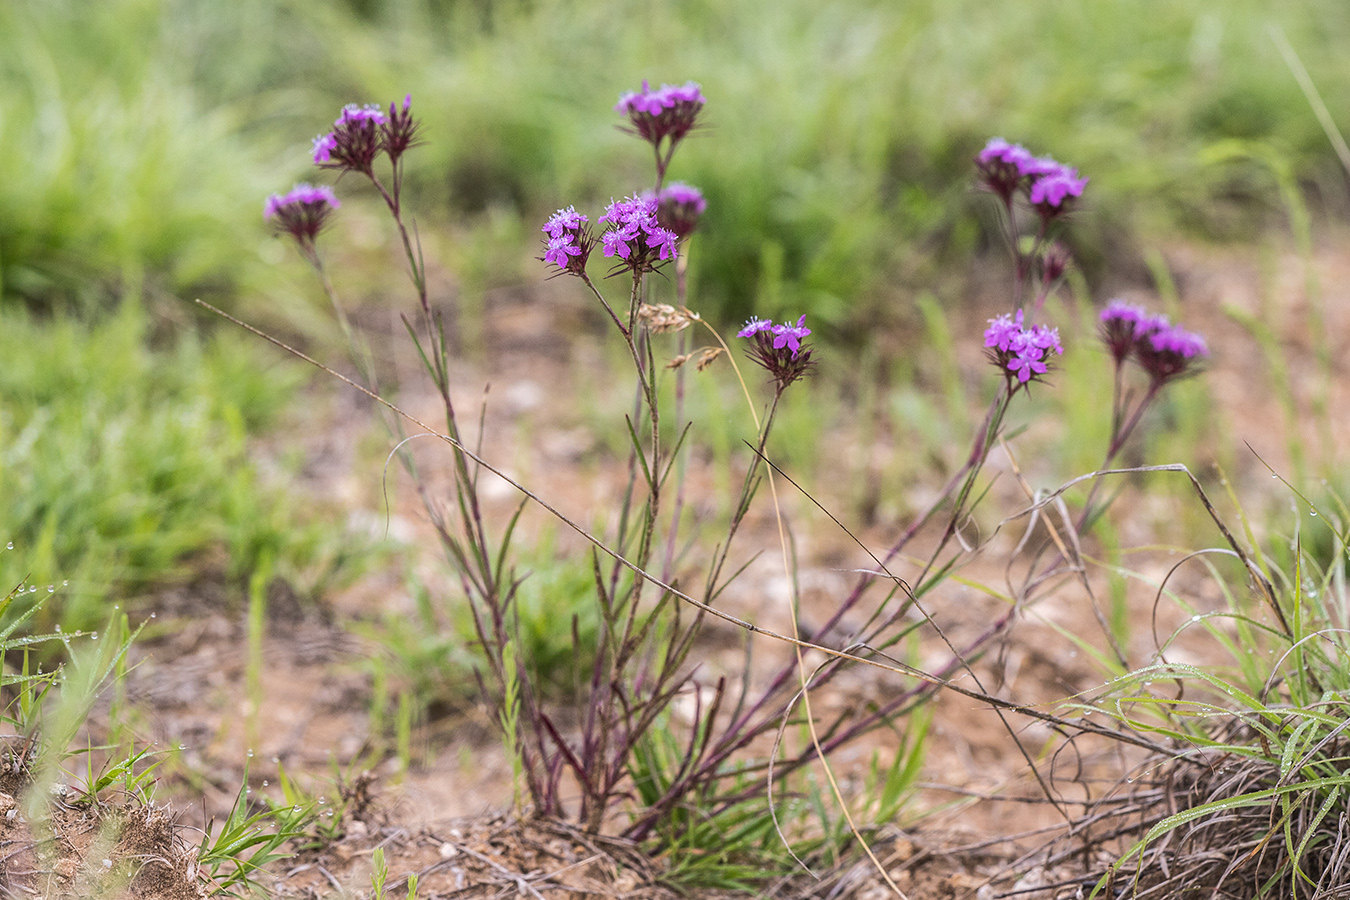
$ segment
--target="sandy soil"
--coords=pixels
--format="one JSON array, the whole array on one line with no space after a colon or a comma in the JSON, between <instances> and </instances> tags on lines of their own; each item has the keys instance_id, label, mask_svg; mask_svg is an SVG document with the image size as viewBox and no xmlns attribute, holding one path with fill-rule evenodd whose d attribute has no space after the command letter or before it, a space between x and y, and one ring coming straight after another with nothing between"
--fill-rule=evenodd
<instances>
[{"instance_id":1,"label":"sandy soil","mask_svg":"<svg viewBox=\"0 0 1350 900\"><path fill-rule=\"evenodd\" d=\"M414 733L414 766L403 772L396 755L371 753L389 740L370 733L371 667L381 617L412 615L414 604L403 571L416 571L434 595L454 595L415 493L399 482L392 514L381 509L380 467L389 448L370 403L323 379L305 397L301 422L259 450L261 458L300 447L306 461L300 485L351 529L393 537L401 547L385 567L312 605L276 583L269 598L261 708L253 711L247 697L246 615L209 582L157 598L157 624L138 645L128 692L136 734L170 751L161 787L186 831L227 813L247 768L251 790L278 798L281 771L335 800L344 792L360 791L332 843L277 874L279 896L365 896L373 846L386 847L394 876L423 872L422 896L641 895L654 863L556 824L513 825L500 816L511 800L510 768L485 712L470 705L444 711ZM1219 435L1234 448L1227 477L1253 513L1287 502L1249 447L1279 471L1290 472L1286 429L1297 428L1310 448L1347 446L1350 417L1331 414L1321 434L1314 411L1350 408L1350 360L1340 351L1350 331L1350 236L1341 235L1319 247L1314 261L1322 302L1310 303L1300 262L1289 252L1179 247L1165 253L1179 292L1182 323L1207 335L1215 354L1206 379ZM570 283L489 293L480 335L456 365L457 406L474 414L490 384L482 442L485 454L572 515L591 520L613 506L622 487L622 467L592 425L602 415L621 414L632 398L603 339L603 324ZM1028 758L1066 799L1080 800L1090 777L1117 778L1136 757L1105 742L1046 757L1054 735L1046 726L949 692L936 703L921 792L907 815L877 838L878 854L909 897L990 896L989 880L1037 839L1005 839L1064 821L1029 776ZM1101 628L1080 586L1067 581L1023 612L1001 642L956 681L1023 704L1046 704L1101 685L1106 674L1072 638L1104 646ZM886 477L910 443L896 419L864 430L846 400L854 384L835 396L811 395L841 405L821 419L832 432L810 478L818 500L829 509L859 509L856 487ZM875 566L843 532L794 492L786 492L784 505L797 543L804 626L825 620L861 569ZM987 543L954 581L924 603L956 647L982 632L1007 606L978 585L1004 590L1021 526L1013 523ZM725 599L726 610L771 630L791 631L775 522L764 495L739 544L742 560L763 549ZM1195 532L1204 517L1170 508L1175 499L1126 490L1113 513L1124 545L1146 545L1184 519ZM358 313L386 380L414 385L415 366L393 313L367 307ZM849 704L880 702L909 686L901 676L862 668L813 696L818 716ZM1170 606L1155 617L1153 590L1131 587L1130 663L1143 664L1184 615ZM1225 311L1228 307L1262 318L1285 353L1297 409L1289 421L1256 341ZM829 762L846 789L861 790L874 752L884 765L895 751L895 736L884 730L834 754ZM739 671L744 636L717 622L700 648L700 682ZM870 548L884 548L925 499L917 486L908 498L878 507L856 536ZM1013 449L1035 490L1053 488L1037 453L1057 438L1052 425L1019 438ZM688 476L690 504L715 519L718 472L709 457L696 454ZM827 873L833 896L881 897L886 891L866 863ZM986 503L1006 513L1026 505L1008 456L996 450L989 467L1002 473ZM1198 608L1216 608L1222 599L1202 568L1184 568L1169 584ZM963 301L956 334L976 334L999 308L995 297ZM920 667L938 671L951 655L929 626L913 652ZM1130 557L1144 578L1161 581L1178 557L1164 549ZM425 443L417 451L433 488L447 484L448 456ZM490 517L502 522L517 500L500 481L484 487ZM436 398L408 386L399 402L426 421L437 421ZM784 646L755 638L756 675L790 658ZM1021 871L998 882L1001 891L1053 881L1056 873ZM1326 384L1311 326L1319 318L1333 350ZM1181 640L1172 653L1202 662L1215 652L1204 640ZM1214 486L1213 448L1200 448L1187 461ZM960 356L970 381L984 373L978 346L962 347ZM946 461L919 467L916 477L937 483ZM545 530L545 518L526 517L524 541ZM1121 295L1158 307L1149 290L1136 287ZM560 553L580 543L563 533L555 537ZM441 285L452 314L455 285ZM1105 597L1105 579L1097 572L1092 582ZM825 888L793 885L798 894ZM914 548L932 545L931 531Z\"/></svg>"}]
</instances>

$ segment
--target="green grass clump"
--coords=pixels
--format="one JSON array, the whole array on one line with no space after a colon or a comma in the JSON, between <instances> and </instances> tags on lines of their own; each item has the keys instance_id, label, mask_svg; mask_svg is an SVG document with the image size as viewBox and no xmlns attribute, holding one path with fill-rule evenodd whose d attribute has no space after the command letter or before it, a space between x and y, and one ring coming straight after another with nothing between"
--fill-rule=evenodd
<instances>
[{"instance_id":1,"label":"green grass clump","mask_svg":"<svg viewBox=\"0 0 1350 900\"><path fill-rule=\"evenodd\" d=\"M1099 826L1137 839L1099 881L1096 893L1124 888L1139 897L1218 894L1276 898L1323 896L1350 878L1350 847L1345 840L1346 797L1350 789L1350 740L1346 736L1350 691L1350 644L1346 639L1346 531L1343 521L1327 523L1325 515L1298 526L1290 547L1252 556L1250 582L1216 556L1207 569L1224 598L1224 607L1207 610L1167 584L1164 596L1188 617L1163 639L1153 663L1115 681L1098 703L1136 734L1158 741L1159 751L1139 765L1102 810L1129 796L1128 810L1103 814ZM1305 553L1299 533L1311 533L1332 551L1328 562ZM1201 665L1171 660L1198 651L1211 658Z\"/></svg>"},{"instance_id":2,"label":"green grass clump","mask_svg":"<svg viewBox=\"0 0 1350 900\"><path fill-rule=\"evenodd\" d=\"M123 2L88 10L69 4L20 2L0 7L0 205L0 282L4 294L33 304L72 303L83 306L106 304L125 290L166 289L173 291L234 286L247 247L240 226L245 211L257 215L261 182L248 180L250 164L256 176L258 153L238 133L237 112L202 102L186 72L170 64L155 5Z\"/></svg>"},{"instance_id":3,"label":"green grass clump","mask_svg":"<svg viewBox=\"0 0 1350 900\"><path fill-rule=\"evenodd\" d=\"M375 691L372 736L377 740L395 724L389 714L395 693L408 696L416 706L418 716L436 718L464 708L473 701L476 672L482 673L488 664L474 630L471 612L456 594L435 600L426 586L412 584L414 610L411 615L393 614L360 629L382 651L370 658ZM510 609L510 629L521 659L549 703L574 700L591 677L599 618L593 601L594 573L585 559L566 558L555 550L555 534L547 533L521 554L519 579Z\"/></svg>"},{"instance_id":4,"label":"green grass clump","mask_svg":"<svg viewBox=\"0 0 1350 900\"><path fill-rule=\"evenodd\" d=\"M60 592L37 616L40 627L94 628L105 619L107 602L193 579L216 577L242 587L263 557L275 561L279 574L292 579L316 571L327 539L303 521L300 508L264 481L246 455L249 436L268 423L302 381L297 367L261 362L256 348L231 335L209 338L185 335L164 348L149 348L146 317L138 305L130 303L92 324L61 316L46 320L10 309L0 315L0 544L0 584L27 583L34 597Z\"/></svg>"}]
</instances>

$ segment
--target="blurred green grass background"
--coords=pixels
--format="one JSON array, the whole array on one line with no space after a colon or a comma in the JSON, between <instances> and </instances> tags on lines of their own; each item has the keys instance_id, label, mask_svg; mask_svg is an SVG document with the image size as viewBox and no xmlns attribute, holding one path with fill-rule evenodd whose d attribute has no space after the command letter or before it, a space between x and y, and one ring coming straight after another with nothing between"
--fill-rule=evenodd
<instances>
[{"instance_id":1,"label":"blurred green grass background","mask_svg":"<svg viewBox=\"0 0 1350 900\"><path fill-rule=\"evenodd\" d=\"M653 2L527 0L105 0L8 0L0 8L0 325L6 334L0 418L0 543L16 540L0 578L81 583L62 620L78 627L96 626L103 601L184 577L183 562L224 551L230 581L245 586L260 560L292 573L319 565L301 503L255 476L246 441L304 380L281 363L263 373L233 338L221 345L186 302L198 296L290 333L322 334L328 314L301 263L262 224L262 199L300 179L329 180L309 164L310 139L330 126L341 104L413 97L425 143L408 157L413 209L437 256L459 282L464 315L488 288L541 282L537 227L552 210L571 203L595 215L607 199L649 186L651 163L644 147L619 130L613 102L642 83L700 81L709 100L702 129L678 153L670 176L702 187L710 203L690 269L699 311L716 320L808 313L822 339L859 341L889 325L916 345L934 330L935 295L959 328L958 282L1002 250L986 204L971 190L971 156L997 134L1079 167L1092 181L1071 239L1089 282L1146 269L1141 259L1174 236L1233 241L1285 226L1286 208L1273 169L1301 189L1315 215L1347 215L1346 176L1270 35L1286 34L1336 116L1350 104L1350 18L1335 0L1290 3L1106 0L1090 4L772 0ZM325 243L358 263L356 300L388 292L387 264L358 268L386 236L355 200ZM908 387L879 404L920 402Z\"/></svg>"},{"instance_id":2,"label":"blurred green grass background","mask_svg":"<svg viewBox=\"0 0 1350 900\"><path fill-rule=\"evenodd\" d=\"M1276 185L1255 161L1207 162L1206 146L1235 139L1267 146L1285 160L1319 207L1346 212L1344 173L1268 32L1283 29L1335 113L1350 104L1350 18L1334 0L1289 3L1111 0L1091 4L770 0L670 3L454 0L248 0L222 5L180 0L109 0L94 7L68 0L12 0L0 7L0 276L7 301L98 303L130 292L212 296L303 319L302 291L277 278L259 212L264 195L316 174L308 164L309 138L327 128L340 105L413 95L427 142L410 160L422 227L456 226L462 236L449 263L490 284L532 280L537 222L561 204L592 207L649 182L650 162L640 146L615 128L614 100L643 81L700 81L709 100L705 130L678 153L673 176L701 186L711 200L696 272L702 310L728 319L801 310L846 331L864 327L939 273L957 268L987 245L987 227L970 214L969 159L990 135L1001 135L1076 166L1092 179L1077 248L1091 277L1128 251L1130 234L1184 231L1219 238L1249 237L1278 205Z\"/></svg>"}]
</instances>

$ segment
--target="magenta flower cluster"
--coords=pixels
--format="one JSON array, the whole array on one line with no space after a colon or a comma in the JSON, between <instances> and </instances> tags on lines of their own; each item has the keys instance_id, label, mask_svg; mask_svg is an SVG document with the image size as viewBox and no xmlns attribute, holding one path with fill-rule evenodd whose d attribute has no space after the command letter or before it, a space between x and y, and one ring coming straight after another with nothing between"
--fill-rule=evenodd
<instances>
[{"instance_id":1,"label":"magenta flower cluster","mask_svg":"<svg viewBox=\"0 0 1350 900\"><path fill-rule=\"evenodd\" d=\"M803 314L795 325L788 322L777 324L769 320L751 318L738 333L738 337L748 338L752 341L749 353L751 359L771 373L780 392L790 383L806 374L812 364L810 347L802 343L812 332L805 326Z\"/></svg>"},{"instance_id":2,"label":"magenta flower cluster","mask_svg":"<svg viewBox=\"0 0 1350 900\"><path fill-rule=\"evenodd\" d=\"M1076 169L1062 164L1049 157L1036 157L1023 147L1000 138L992 138L977 156L976 161L985 188L996 194L1007 204L1020 191L1044 219L1049 220L1065 210L1070 199L1081 197L1088 181L1086 177L1079 177Z\"/></svg>"},{"instance_id":3,"label":"magenta flower cluster","mask_svg":"<svg viewBox=\"0 0 1350 900\"><path fill-rule=\"evenodd\" d=\"M1044 325L1025 327L1023 310L1019 310L1013 315L1004 314L990 321L985 333L985 344L990 360L1002 370L1010 382L1015 378L1019 385L1024 385L1047 372L1050 354L1062 355L1063 351L1057 330Z\"/></svg>"},{"instance_id":4,"label":"magenta flower cluster","mask_svg":"<svg viewBox=\"0 0 1350 900\"><path fill-rule=\"evenodd\" d=\"M560 210L546 222L542 229L548 237L545 255L541 260L558 265L562 271L578 275L583 273L594 242L589 229L587 217L570 206Z\"/></svg>"},{"instance_id":5,"label":"magenta flower cluster","mask_svg":"<svg viewBox=\"0 0 1350 900\"><path fill-rule=\"evenodd\" d=\"M811 330L804 326L804 314L794 326L788 323L776 324L769 320L762 320L753 316L738 333L738 337L749 338L762 334L767 335L773 349L778 350L786 349L794 358L800 351L801 341L811 334Z\"/></svg>"},{"instance_id":6,"label":"magenta flower cluster","mask_svg":"<svg viewBox=\"0 0 1350 900\"><path fill-rule=\"evenodd\" d=\"M1208 348L1202 336L1171 324L1166 315L1149 313L1143 307L1118 300L1110 301L1100 314L1101 337L1119 368L1128 358L1138 362L1156 386L1194 373L1199 362L1208 355Z\"/></svg>"},{"instance_id":7,"label":"magenta flower cluster","mask_svg":"<svg viewBox=\"0 0 1350 900\"><path fill-rule=\"evenodd\" d=\"M341 205L329 186L315 186L305 183L298 183L290 191L282 195L272 194L266 200L264 206L264 217L281 233L289 234L305 248L312 248L315 239L325 225L329 215Z\"/></svg>"},{"instance_id":8,"label":"magenta flower cluster","mask_svg":"<svg viewBox=\"0 0 1350 900\"><path fill-rule=\"evenodd\" d=\"M660 190L655 197L657 205L657 220L662 227L674 233L681 241L694 231L707 208L707 201L698 189L681 182L673 182Z\"/></svg>"},{"instance_id":9,"label":"magenta flower cluster","mask_svg":"<svg viewBox=\"0 0 1350 900\"><path fill-rule=\"evenodd\" d=\"M627 269L637 275L656 270L662 264L678 257L678 244L695 230L708 204L699 190L677 181L658 191L612 201L597 222L608 224L599 241L606 257L617 259L617 270ZM634 132L658 149L658 186L662 181L674 147L692 128L706 101L698 84L691 81L681 86L664 85L655 91L644 81L641 91L622 94L615 110L628 116ZM557 213L543 227L547 240L543 261L558 266L561 271L582 276L593 242L585 217L570 207ZM663 156L660 144L669 141Z\"/></svg>"},{"instance_id":10,"label":"magenta flower cluster","mask_svg":"<svg viewBox=\"0 0 1350 900\"><path fill-rule=\"evenodd\" d=\"M620 265L638 273L654 270L659 263L677 257L677 234L659 225L656 199L649 197L634 196L612 202L598 221L611 223L601 240L605 257L619 257Z\"/></svg>"},{"instance_id":11,"label":"magenta flower cluster","mask_svg":"<svg viewBox=\"0 0 1350 900\"><path fill-rule=\"evenodd\" d=\"M332 131L318 136L313 141L313 161L320 167L356 171L370 176L375 159L382 153L386 153L394 164L413 142L418 125L411 115L411 97L407 94L401 107L391 102L387 114L379 105L371 104L362 107L352 103L343 108Z\"/></svg>"},{"instance_id":12,"label":"magenta flower cluster","mask_svg":"<svg viewBox=\"0 0 1350 900\"><path fill-rule=\"evenodd\" d=\"M667 138L672 145L679 142L695 125L696 120L706 101L698 84L691 81L681 86L665 85L653 91L645 80L641 91L621 94L615 111L626 115L635 133L656 147Z\"/></svg>"}]
</instances>

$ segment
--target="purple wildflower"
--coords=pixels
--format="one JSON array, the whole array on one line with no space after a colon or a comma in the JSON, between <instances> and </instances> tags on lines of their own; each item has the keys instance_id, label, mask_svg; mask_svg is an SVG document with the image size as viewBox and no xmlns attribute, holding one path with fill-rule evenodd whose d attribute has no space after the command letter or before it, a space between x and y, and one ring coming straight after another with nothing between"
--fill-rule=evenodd
<instances>
[{"instance_id":1,"label":"purple wildflower","mask_svg":"<svg viewBox=\"0 0 1350 900\"><path fill-rule=\"evenodd\" d=\"M978 154L976 160L978 165L982 167L997 165L1007 165L1020 174L1027 174L1026 167L1034 161L1032 154L1019 144L1012 144L1000 137L990 138L983 150Z\"/></svg>"},{"instance_id":2,"label":"purple wildflower","mask_svg":"<svg viewBox=\"0 0 1350 900\"><path fill-rule=\"evenodd\" d=\"M1119 367L1134 349L1136 338L1153 327L1153 321L1143 307L1116 299L1109 302L1100 314L1101 330L1101 337Z\"/></svg>"},{"instance_id":3,"label":"purple wildflower","mask_svg":"<svg viewBox=\"0 0 1350 900\"><path fill-rule=\"evenodd\" d=\"M1078 177L1077 170L1063 165L1049 157L1035 157L1021 145L1012 144L1001 138L992 138L976 157L976 164L983 187L999 196L1006 203L1011 203L1013 196L1021 190L1046 222L1065 211L1068 199L1080 197L1089 179Z\"/></svg>"},{"instance_id":4,"label":"purple wildflower","mask_svg":"<svg viewBox=\"0 0 1350 900\"><path fill-rule=\"evenodd\" d=\"M1150 315L1143 307L1113 299L1100 313L1101 336L1118 367L1131 357L1144 369L1156 386L1195 373L1198 361L1209 354L1203 337L1171 324L1165 315Z\"/></svg>"},{"instance_id":5,"label":"purple wildflower","mask_svg":"<svg viewBox=\"0 0 1350 900\"><path fill-rule=\"evenodd\" d=\"M681 241L694 231L707 207L707 201L698 189L680 182L673 182L664 188L656 195L658 223L665 229L674 232Z\"/></svg>"},{"instance_id":6,"label":"purple wildflower","mask_svg":"<svg viewBox=\"0 0 1350 900\"><path fill-rule=\"evenodd\" d=\"M743 338L750 337L762 331L772 331L774 327L772 320L763 320L753 316L738 333L737 336Z\"/></svg>"},{"instance_id":7,"label":"purple wildflower","mask_svg":"<svg viewBox=\"0 0 1350 900\"><path fill-rule=\"evenodd\" d=\"M336 127L368 122L377 125L382 124L386 121L386 117L381 107L375 104L368 104L361 106L354 104L346 104L335 123Z\"/></svg>"},{"instance_id":8,"label":"purple wildflower","mask_svg":"<svg viewBox=\"0 0 1350 900\"><path fill-rule=\"evenodd\" d=\"M545 255L540 259L557 265L564 272L576 275L584 274L589 255L594 244L587 222L587 217L570 206L565 209L561 209L545 223L541 230L548 235Z\"/></svg>"},{"instance_id":9,"label":"purple wildflower","mask_svg":"<svg viewBox=\"0 0 1350 900\"><path fill-rule=\"evenodd\" d=\"M632 92L621 95L614 111L627 115L635 134L657 147L666 138L672 146L680 141L694 126L697 117L706 102L699 85L691 81L681 86L664 85L654 92L644 80L641 92Z\"/></svg>"},{"instance_id":10,"label":"purple wildflower","mask_svg":"<svg viewBox=\"0 0 1350 900\"><path fill-rule=\"evenodd\" d=\"M804 314L794 325L789 322L778 325L769 320L751 318L737 336L751 339L750 358L771 373L780 393L791 383L806 374L812 365L812 349L801 342L812 333L804 324Z\"/></svg>"},{"instance_id":11,"label":"purple wildflower","mask_svg":"<svg viewBox=\"0 0 1350 900\"><path fill-rule=\"evenodd\" d=\"M1135 341L1135 357L1157 386L1195 373L1199 360L1208 355L1208 348L1202 336L1175 326L1163 324L1150 330L1144 338Z\"/></svg>"},{"instance_id":12,"label":"purple wildflower","mask_svg":"<svg viewBox=\"0 0 1350 900\"><path fill-rule=\"evenodd\" d=\"M1029 188L1029 200L1047 220L1065 210L1065 202L1070 198L1080 197L1088 181L1088 178L1079 178L1076 169L1065 166L1058 166L1035 177Z\"/></svg>"},{"instance_id":13,"label":"purple wildflower","mask_svg":"<svg viewBox=\"0 0 1350 900\"><path fill-rule=\"evenodd\" d=\"M1023 310L1018 310L1014 316L1004 314L990 320L984 336L989 358L1004 373L1010 384L1015 377L1018 386L1025 385L1048 371L1050 354L1062 355L1063 351L1057 330L1045 325L1037 325L1030 328L1025 328Z\"/></svg>"},{"instance_id":14,"label":"purple wildflower","mask_svg":"<svg viewBox=\"0 0 1350 900\"><path fill-rule=\"evenodd\" d=\"M369 175L375 158L384 147L385 138L382 127L387 125L386 117L381 109L376 105L359 106L350 103L341 112L335 123L334 130L315 139L313 158L315 163L325 168L357 171Z\"/></svg>"},{"instance_id":15,"label":"purple wildflower","mask_svg":"<svg viewBox=\"0 0 1350 900\"><path fill-rule=\"evenodd\" d=\"M986 188L1001 197L1005 202L1009 201L1026 177L1030 175L1036 161L1030 152L1020 145L1012 144L1001 138L996 137L989 140L985 147L976 157L976 163Z\"/></svg>"},{"instance_id":16,"label":"purple wildflower","mask_svg":"<svg viewBox=\"0 0 1350 900\"><path fill-rule=\"evenodd\" d=\"M284 195L272 194L266 200L264 206L264 217L271 222L278 232L289 234L306 250L312 250L315 239L325 225L328 216L341 205L330 187L299 183Z\"/></svg>"},{"instance_id":17,"label":"purple wildflower","mask_svg":"<svg viewBox=\"0 0 1350 900\"><path fill-rule=\"evenodd\" d=\"M410 113L411 95L407 94L404 99L401 108L394 103L390 104L388 114L380 124L381 138L381 147L388 155L391 161L397 163L401 156L413 143L419 124Z\"/></svg>"},{"instance_id":18,"label":"purple wildflower","mask_svg":"<svg viewBox=\"0 0 1350 900\"><path fill-rule=\"evenodd\" d=\"M810 335L812 331L804 326L805 315L802 315L795 326L785 323L781 325L774 326L772 330L774 337L773 345L775 349L782 349L786 347L795 357L799 351L801 340Z\"/></svg>"},{"instance_id":19,"label":"purple wildflower","mask_svg":"<svg viewBox=\"0 0 1350 900\"><path fill-rule=\"evenodd\" d=\"M657 219L657 203L650 197L633 196L619 201L612 201L599 221L610 223L610 228L604 235L602 241L605 257L618 256L622 265L638 273L654 270L659 263L676 257L676 233L660 226Z\"/></svg>"}]
</instances>

